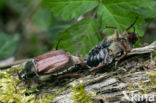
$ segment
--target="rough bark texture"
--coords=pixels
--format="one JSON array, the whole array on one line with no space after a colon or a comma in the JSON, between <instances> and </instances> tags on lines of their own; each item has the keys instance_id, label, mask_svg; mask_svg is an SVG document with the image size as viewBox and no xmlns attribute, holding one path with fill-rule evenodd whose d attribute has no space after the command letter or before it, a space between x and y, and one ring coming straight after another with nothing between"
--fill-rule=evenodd
<instances>
[{"instance_id":1,"label":"rough bark texture","mask_svg":"<svg viewBox=\"0 0 156 103\"><path fill-rule=\"evenodd\" d=\"M147 85L152 85L151 82L152 82L150 77L149 79L149 74L147 74L154 70L152 69L156 68L155 64L151 64L152 62L156 62L156 54L155 56L156 50L156 42L155 42L150 45L142 48L137 48L132 50L125 59L118 63L118 68L115 69L113 63L111 66L104 68L110 71L105 72L105 70L101 70L97 73L93 73L87 74L87 75L73 81L71 82L77 85L81 82L82 80L84 85L85 89L88 93L92 91L96 94L96 99L99 100L99 103L103 101L104 102L112 103L119 102L129 102L143 100L146 101L145 97L141 100L139 97L132 98L132 93L136 94L141 93L140 97L141 96L148 93L150 98L151 93L156 93L156 91L152 91L156 89L156 87L154 86L150 86L150 87ZM55 100L59 103L73 103L72 94L72 90L70 86L69 87L69 88L64 91L63 91L61 95L57 95ZM129 94L129 98L126 98L123 93ZM135 67L135 71L131 71L134 69Z\"/></svg>"},{"instance_id":2,"label":"rough bark texture","mask_svg":"<svg viewBox=\"0 0 156 103\"><path fill-rule=\"evenodd\" d=\"M93 98L99 103L107 102L108 103L123 102L128 103L126 102L141 101L148 101L152 93L156 93L156 82L155 77L156 79L156 74L154 70L156 67L155 63L156 61L156 41L151 44L151 45L140 48L133 49L128 55L126 58L119 62L117 68L115 68L114 63L106 67L95 72L90 72L87 70L81 70L81 75L78 79L74 78L60 78L56 80L48 85L43 86L44 85L43 83L42 88L40 88L40 93L53 93L59 90L61 91L59 94L58 92L54 101L56 101L56 103L73 103L72 87L71 84L75 83L73 84L79 85L81 80L87 93L92 92L93 92L97 95ZM145 94L149 94L148 97L142 99L135 95L135 98L132 98L132 94L138 94L139 92L141 97ZM127 97L123 94L126 93ZM65 88L62 90L60 89ZM155 100L156 102L156 97Z\"/></svg>"}]
</instances>

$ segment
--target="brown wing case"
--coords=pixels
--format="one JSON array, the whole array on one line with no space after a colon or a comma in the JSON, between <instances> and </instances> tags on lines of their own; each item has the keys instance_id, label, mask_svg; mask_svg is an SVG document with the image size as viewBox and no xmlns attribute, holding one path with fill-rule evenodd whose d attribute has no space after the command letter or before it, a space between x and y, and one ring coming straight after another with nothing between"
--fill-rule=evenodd
<instances>
[{"instance_id":1,"label":"brown wing case","mask_svg":"<svg viewBox=\"0 0 156 103\"><path fill-rule=\"evenodd\" d=\"M54 50L56 51L52 51L48 53L35 57L34 59L39 61L40 60L50 57L62 54L67 54L67 51L63 50Z\"/></svg>"},{"instance_id":2,"label":"brown wing case","mask_svg":"<svg viewBox=\"0 0 156 103\"><path fill-rule=\"evenodd\" d=\"M35 60L36 72L39 74L47 74L56 73L63 70L64 69L71 64L72 60L71 61L71 56L68 54L69 53L63 50L56 50L58 51L53 51L42 55L34 58Z\"/></svg>"}]
</instances>

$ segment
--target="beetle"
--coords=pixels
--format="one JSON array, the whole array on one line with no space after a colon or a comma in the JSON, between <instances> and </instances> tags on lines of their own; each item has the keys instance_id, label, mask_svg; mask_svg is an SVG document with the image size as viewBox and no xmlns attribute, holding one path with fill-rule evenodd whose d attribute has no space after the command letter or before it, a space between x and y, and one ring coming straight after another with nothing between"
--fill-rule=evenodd
<instances>
[{"instance_id":1,"label":"beetle","mask_svg":"<svg viewBox=\"0 0 156 103\"><path fill-rule=\"evenodd\" d=\"M69 54L70 53L64 50L54 50L52 51L39 56L35 57L31 60L26 63L24 69L22 69L19 73L19 78L22 80L29 80L35 77L37 77L39 80L44 81L48 79L49 77L54 76L59 76L68 73L74 69L78 66L80 67L83 63L83 59L80 58L82 57L73 56Z\"/></svg>"},{"instance_id":2,"label":"beetle","mask_svg":"<svg viewBox=\"0 0 156 103\"><path fill-rule=\"evenodd\" d=\"M130 52L132 48L134 43L138 40L138 35L139 34L135 33L135 27L133 28L134 30L133 32L129 32L129 30L133 27L136 22L137 18L136 19L122 34L123 35L119 35L118 29L116 27L108 26L104 27L107 28L115 29L115 34L108 36L98 44L90 50L86 57L84 59L84 63L89 67L91 72L104 67L105 66L113 62L114 60L119 61L126 56L128 52Z\"/></svg>"}]
</instances>

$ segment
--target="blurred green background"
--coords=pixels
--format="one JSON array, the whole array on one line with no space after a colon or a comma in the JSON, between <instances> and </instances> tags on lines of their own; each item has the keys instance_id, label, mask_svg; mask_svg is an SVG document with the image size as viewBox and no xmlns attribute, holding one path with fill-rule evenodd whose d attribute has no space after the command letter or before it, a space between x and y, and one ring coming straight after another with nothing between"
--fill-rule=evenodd
<instances>
[{"instance_id":1,"label":"blurred green background","mask_svg":"<svg viewBox=\"0 0 156 103\"><path fill-rule=\"evenodd\" d=\"M156 40L156 0L94 0L0 0L0 60L6 59L13 56L17 59L31 58L51 50L56 47L57 42L60 40L59 49L63 49L67 50L74 55L79 54L83 56L96 44L103 39L99 34L98 31L101 30L109 35L110 35L115 31L109 30L103 30L102 28L107 25L115 26L119 28L120 33L134 21L137 15L139 18L135 26L137 31L140 36L140 40L137 44L137 46L146 43L150 43Z\"/></svg>"}]
</instances>

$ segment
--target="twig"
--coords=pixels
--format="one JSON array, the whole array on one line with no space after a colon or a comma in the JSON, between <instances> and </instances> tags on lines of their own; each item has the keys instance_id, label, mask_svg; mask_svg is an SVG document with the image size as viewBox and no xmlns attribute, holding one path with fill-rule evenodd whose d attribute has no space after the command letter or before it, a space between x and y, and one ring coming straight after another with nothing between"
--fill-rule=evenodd
<instances>
[{"instance_id":1,"label":"twig","mask_svg":"<svg viewBox=\"0 0 156 103\"><path fill-rule=\"evenodd\" d=\"M23 60L19 60L12 63L1 65L0 64L0 69L10 68L12 66L24 63L25 63L29 61L33 59L25 59Z\"/></svg>"},{"instance_id":2,"label":"twig","mask_svg":"<svg viewBox=\"0 0 156 103\"><path fill-rule=\"evenodd\" d=\"M149 53L156 52L156 41L153 42L153 43L149 45L144 47L136 48L132 49L130 53L128 53L128 55L141 54Z\"/></svg>"}]
</instances>

